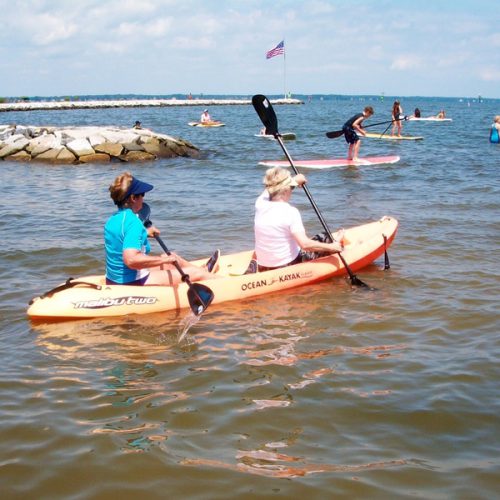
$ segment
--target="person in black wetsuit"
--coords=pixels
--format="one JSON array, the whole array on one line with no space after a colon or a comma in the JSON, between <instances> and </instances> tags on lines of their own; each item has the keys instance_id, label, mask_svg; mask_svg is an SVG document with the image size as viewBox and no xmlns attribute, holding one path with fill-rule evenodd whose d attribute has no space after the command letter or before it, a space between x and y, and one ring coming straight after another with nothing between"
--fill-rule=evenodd
<instances>
[{"instance_id":1,"label":"person in black wetsuit","mask_svg":"<svg viewBox=\"0 0 500 500\"><path fill-rule=\"evenodd\" d=\"M360 146L360 139L359 135L364 136L365 134L362 126L362 122L374 114L374 110L371 106L367 106L362 113L359 113L351 117L343 126L343 130L346 141L349 145L348 155L347 160L357 160Z\"/></svg>"}]
</instances>

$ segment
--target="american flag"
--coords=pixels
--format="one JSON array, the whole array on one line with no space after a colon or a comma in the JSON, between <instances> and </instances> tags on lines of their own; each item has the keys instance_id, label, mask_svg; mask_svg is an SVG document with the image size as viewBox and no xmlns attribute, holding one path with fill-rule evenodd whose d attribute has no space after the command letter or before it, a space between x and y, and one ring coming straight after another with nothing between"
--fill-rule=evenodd
<instances>
[{"instance_id":1,"label":"american flag","mask_svg":"<svg viewBox=\"0 0 500 500\"><path fill-rule=\"evenodd\" d=\"M277 46L266 53L266 59L268 59L278 55L284 54L285 49L284 48L284 40L277 45Z\"/></svg>"}]
</instances>

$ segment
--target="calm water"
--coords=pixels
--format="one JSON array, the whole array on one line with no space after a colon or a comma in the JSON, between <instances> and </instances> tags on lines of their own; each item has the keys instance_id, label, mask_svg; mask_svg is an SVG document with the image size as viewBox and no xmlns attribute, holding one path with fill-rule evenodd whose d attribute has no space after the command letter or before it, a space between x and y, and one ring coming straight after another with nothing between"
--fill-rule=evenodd
<instances>
[{"instance_id":1,"label":"calm water","mask_svg":"<svg viewBox=\"0 0 500 500\"><path fill-rule=\"evenodd\" d=\"M184 108L8 113L0 115L0 123L129 126L138 118L146 127L190 140L205 151L201 161L181 158L140 165L49 166L0 162L2 192L0 266L0 475L2 498L230 498L362 498L489 499L497 496L500 487L499 304L499 270L500 147L488 143L488 130L500 102L423 99L402 99L406 113L418 105L426 117L444 106L453 123L404 123L404 133L426 137L421 142L362 141L361 155L398 154L402 161L391 166L346 168L307 173L310 191L332 229L375 220L386 214L399 218L400 229L390 253L392 270L383 272L383 261L357 274L378 291L353 290L343 278L277 295L210 307L181 344L177 343L177 329L186 312L33 326L24 316L29 299L68 278L103 271L102 225L113 209L106 187L126 167L156 187L147 200L153 211L153 220L170 248L189 258L208 256L217 246L227 253L252 247L253 201L260 192L264 171L256 162L283 156L277 143L254 137L261 125L251 106L212 107L211 115L227 124L225 128L201 130L187 126L202 110ZM343 156L347 150L343 139L327 140L323 133L340 128L344 120L368 103L376 107L372 123L388 118L392 102L353 100L314 101L301 106L275 107L282 132L295 131L299 139L286 145L293 158ZM293 194L311 236L322 229L304 194Z\"/></svg>"}]
</instances>

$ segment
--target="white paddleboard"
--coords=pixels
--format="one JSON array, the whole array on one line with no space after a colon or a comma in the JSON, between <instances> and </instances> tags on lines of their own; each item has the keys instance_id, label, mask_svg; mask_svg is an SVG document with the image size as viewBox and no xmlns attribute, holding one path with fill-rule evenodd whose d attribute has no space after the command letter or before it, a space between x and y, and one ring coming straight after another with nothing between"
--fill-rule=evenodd
<instances>
[{"instance_id":1,"label":"white paddleboard","mask_svg":"<svg viewBox=\"0 0 500 500\"><path fill-rule=\"evenodd\" d=\"M386 140L423 140L423 136L399 136L387 134L368 133L368 131L365 136L365 137L370 138Z\"/></svg>"},{"instance_id":2,"label":"white paddleboard","mask_svg":"<svg viewBox=\"0 0 500 500\"><path fill-rule=\"evenodd\" d=\"M427 117L409 117L408 120L411 121L425 121L444 122L451 122L452 120L451 118L447 118Z\"/></svg>"},{"instance_id":3,"label":"white paddleboard","mask_svg":"<svg viewBox=\"0 0 500 500\"><path fill-rule=\"evenodd\" d=\"M294 133L288 132L290 133L284 133L280 134L283 140L295 140L296 138L296 134ZM273 135L263 134L255 134L256 137L260 137L268 139L275 140L275 138Z\"/></svg>"}]
</instances>

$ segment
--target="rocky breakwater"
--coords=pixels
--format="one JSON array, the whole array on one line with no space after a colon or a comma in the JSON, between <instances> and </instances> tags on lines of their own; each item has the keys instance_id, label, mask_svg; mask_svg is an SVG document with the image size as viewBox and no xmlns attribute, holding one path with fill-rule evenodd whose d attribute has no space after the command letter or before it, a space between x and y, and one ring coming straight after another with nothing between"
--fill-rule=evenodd
<instances>
[{"instance_id":1,"label":"rocky breakwater","mask_svg":"<svg viewBox=\"0 0 500 500\"><path fill-rule=\"evenodd\" d=\"M156 133L148 129L123 129L115 127L69 127L65 128L10 125L0 125L0 160L28 162L33 161L60 164L70 164L121 161L144 161L153 160L159 157L169 157L184 156L198 158L200 149L187 141L167 135Z\"/></svg>"}]
</instances>

